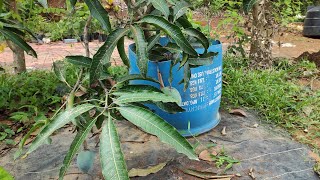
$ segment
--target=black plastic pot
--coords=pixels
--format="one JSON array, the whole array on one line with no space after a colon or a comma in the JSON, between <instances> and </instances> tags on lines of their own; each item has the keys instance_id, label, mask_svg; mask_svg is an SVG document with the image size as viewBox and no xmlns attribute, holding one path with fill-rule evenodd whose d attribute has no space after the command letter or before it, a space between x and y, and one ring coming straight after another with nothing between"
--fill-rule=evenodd
<instances>
[{"instance_id":1,"label":"black plastic pot","mask_svg":"<svg viewBox=\"0 0 320 180\"><path fill-rule=\"evenodd\" d=\"M320 37L320 6L316 6L307 11L307 14L304 23L303 35L309 37Z\"/></svg>"},{"instance_id":2,"label":"black plastic pot","mask_svg":"<svg viewBox=\"0 0 320 180\"><path fill-rule=\"evenodd\" d=\"M88 41L91 42L93 41L94 37L94 35L92 34L88 34ZM84 35L81 35L80 37L80 41L82 41L83 43L84 39Z\"/></svg>"},{"instance_id":3,"label":"black plastic pot","mask_svg":"<svg viewBox=\"0 0 320 180\"><path fill-rule=\"evenodd\" d=\"M105 42L107 37L105 34L99 34L98 40L100 41L98 42Z\"/></svg>"},{"instance_id":4,"label":"black plastic pot","mask_svg":"<svg viewBox=\"0 0 320 180\"><path fill-rule=\"evenodd\" d=\"M93 38L94 40L98 40L99 38L99 34L101 33L96 32L94 33L93 34Z\"/></svg>"}]
</instances>

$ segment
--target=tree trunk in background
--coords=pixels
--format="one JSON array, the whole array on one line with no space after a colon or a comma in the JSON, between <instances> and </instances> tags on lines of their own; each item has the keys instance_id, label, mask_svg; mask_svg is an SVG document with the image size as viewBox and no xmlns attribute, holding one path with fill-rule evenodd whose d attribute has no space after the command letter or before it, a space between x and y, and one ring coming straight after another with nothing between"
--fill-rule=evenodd
<instances>
[{"instance_id":1,"label":"tree trunk in background","mask_svg":"<svg viewBox=\"0 0 320 180\"><path fill-rule=\"evenodd\" d=\"M8 40L6 41L10 49L12 50L13 54L13 63L14 73L18 74L23 72L27 72L26 71L25 57L24 50L20 48L20 47Z\"/></svg>"},{"instance_id":2,"label":"tree trunk in background","mask_svg":"<svg viewBox=\"0 0 320 180\"><path fill-rule=\"evenodd\" d=\"M19 73L25 72L26 70L25 57L24 50L22 49L14 43L13 44L12 42L8 40L6 41L10 49L12 50L13 54L13 59L14 65L13 63L14 73L18 74ZM17 7L16 0L11 0L9 5L11 10L12 10L17 13L18 13L18 9Z\"/></svg>"},{"instance_id":3,"label":"tree trunk in background","mask_svg":"<svg viewBox=\"0 0 320 180\"><path fill-rule=\"evenodd\" d=\"M90 24L92 20L92 16L90 14L86 22L84 29L83 37L84 39L84 44L86 53L86 57L90 57L89 41L89 35L88 31Z\"/></svg>"},{"instance_id":4,"label":"tree trunk in background","mask_svg":"<svg viewBox=\"0 0 320 180\"><path fill-rule=\"evenodd\" d=\"M268 0L261 0L260 2L255 4L253 8L253 22L251 36L251 42L250 57L252 66L257 67L262 67L262 68L271 66L272 64L272 39L274 35L274 22L272 12L272 3Z\"/></svg>"}]
</instances>

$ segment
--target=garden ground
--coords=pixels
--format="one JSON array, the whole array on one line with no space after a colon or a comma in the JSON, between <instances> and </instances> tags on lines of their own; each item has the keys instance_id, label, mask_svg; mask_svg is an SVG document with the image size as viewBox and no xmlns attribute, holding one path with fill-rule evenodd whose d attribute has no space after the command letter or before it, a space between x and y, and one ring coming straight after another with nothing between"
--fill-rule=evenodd
<instances>
[{"instance_id":1,"label":"garden ground","mask_svg":"<svg viewBox=\"0 0 320 180\"><path fill-rule=\"evenodd\" d=\"M127 163L129 172L133 176L138 175L143 177L136 177L131 179L136 179L183 180L207 179L210 177L216 177L220 176L225 178L215 178L222 180L238 180L246 180L255 178L261 180L273 179L282 180L317 180L318 176L313 172L313 166L320 158L306 146L292 140L289 134L283 130L258 119L254 112L246 112L246 117L231 115L226 112L221 112L222 119L220 124L214 129L209 132L194 138L189 138L190 142L195 145L201 161L193 161L182 155L177 153L174 149L164 144L153 136L146 134L131 124L125 121L118 121L117 124L121 142ZM9 151L5 156L0 159L0 164L18 179L58 179L59 169L64 157L75 134L71 132L73 128L66 126L53 136L51 145L44 145L24 159L19 159L14 162L12 158L16 148ZM95 157L94 168L90 170L88 174L81 173L78 168L75 159L71 165L70 169L65 177L66 180L71 180L102 179L98 156L99 150L96 143L96 139L90 136L89 143L89 148L94 151ZM218 161L214 163L206 151L217 154ZM227 165L232 163L233 167L225 173L223 172ZM221 135L221 130L226 127L225 134ZM224 165L217 169L219 162ZM135 172L131 168L136 168Z\"/></svg>"}]
</instances>

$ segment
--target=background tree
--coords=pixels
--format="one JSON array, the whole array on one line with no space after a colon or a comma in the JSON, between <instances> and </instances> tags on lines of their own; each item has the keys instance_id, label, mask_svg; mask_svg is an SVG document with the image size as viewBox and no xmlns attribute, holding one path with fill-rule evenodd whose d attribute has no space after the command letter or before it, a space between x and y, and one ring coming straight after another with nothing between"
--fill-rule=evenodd
<instances>
[{"instance_id":1,"label":"background tree","mask_svg":"<svg viewBox=\"0 0 320 180\"><path fill-rule=\"evenodd\" d=\"M33 57L37 57L37 55L30 45L27 44L23 39L25 32L29 33L34 37L31 31L21 25L17 20L19 17L19 12L17 0L6 0L4 1L0 1L0 32L2 36L4 36L9 47L13 51L14 69L14 73L21 73L26 71L26 68L24 51L33 56ZM46 7L47 6L46 1L40 0L39 1L40 4ZM34 3L31 0L30 3Z\"/></svg>"},{"instance_id":2,"label":"background tree","mask_svg":"<svg viewBox=\"0 0 320 180\"><path fill-rule=\"evenodd\" d=\"M244 0L243 3L245 12L248 12L252 10L252 16L253 18L251 30L251 42L250 53L249 57L251 60L253 66L262 67L269 67L272 63L272 40L274 36L274 20L272 10L272 2L269 0Z\"/></svg>"}]
</instances>

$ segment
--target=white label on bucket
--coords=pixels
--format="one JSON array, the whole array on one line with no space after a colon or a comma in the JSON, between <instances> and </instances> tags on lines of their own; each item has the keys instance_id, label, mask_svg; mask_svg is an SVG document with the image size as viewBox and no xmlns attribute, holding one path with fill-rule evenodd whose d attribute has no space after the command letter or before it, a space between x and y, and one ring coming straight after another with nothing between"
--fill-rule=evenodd
<instances>
[{"instance_id":1,"label":"white label on bucket","mask_svg":"<svg viewBox=\"0 0 320 180\"><path fill-rule=\"evenodd\" d=\"M222 66L218 66L211 69L193 73L191 74L191 78L189 82L189 87L187 92L188 96L188 97L185 98L185 101L183 101L181 106L185 108L187 113L188 112L192 112L200 110L212 105L219 101L221 99L222 87ZM213 83L208 83L209 80L214 81Z\"/></svg>"}]
</instances>

